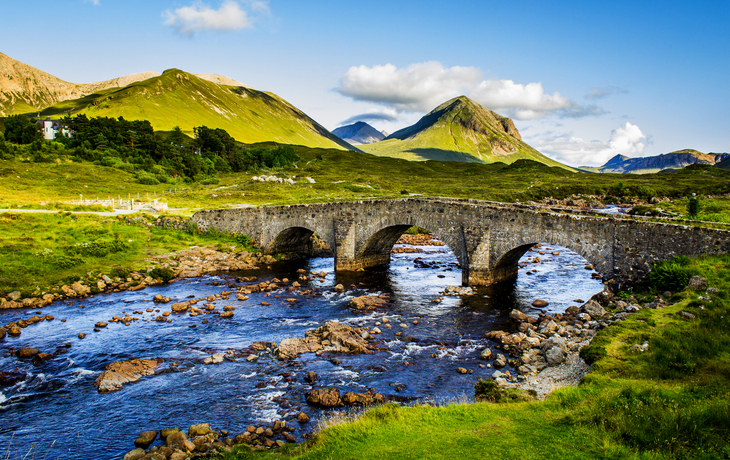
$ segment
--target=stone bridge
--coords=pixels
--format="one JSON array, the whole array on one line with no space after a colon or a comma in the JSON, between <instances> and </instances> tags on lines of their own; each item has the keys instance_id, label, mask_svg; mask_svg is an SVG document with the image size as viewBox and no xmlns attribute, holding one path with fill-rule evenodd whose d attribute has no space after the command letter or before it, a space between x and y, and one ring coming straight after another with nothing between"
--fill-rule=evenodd
<instances>
[{"instance_id":1,"label":"stone bridge","mask_svg":"<svg viewBox=\"0 0 730 460\"><path fill-rule=\"evenodd\" d=\"M568 248L586 258L606 280L614 280L620 285L641 283L655 263L680 255L689 256L730 252L730 231L653 222L622 217L513 204L441 198L409 198L403 199L344 202L198 211L192 218L201 230L213 228L235 234L247 234L264 253L301 252L312 249L312 235L316 234L325 241L334 254L336 271L351 271L390 263L391 248L406 229L415 225L431 231L453 251L462 267L462 285L486 285L517 277L520 256L537 243L543 242Z\"/></svg>"}]
</instances>

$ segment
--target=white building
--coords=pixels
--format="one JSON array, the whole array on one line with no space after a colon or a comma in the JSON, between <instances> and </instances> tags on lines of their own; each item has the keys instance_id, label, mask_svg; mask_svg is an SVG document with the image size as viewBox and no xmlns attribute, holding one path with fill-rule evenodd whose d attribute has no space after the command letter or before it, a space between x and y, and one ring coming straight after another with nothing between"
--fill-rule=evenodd
<instances>
[{"instance_id":1,"label":"white building","mask_svg":"<svg viewBox=\"0 0 730 460\"><path fill-rule=\"evenodd\" d=\"M60 129L63 134L70 137L70 130L59 120L51 120L49 116L44 120L38 120L37 124L41 125L43 135L44 139L49 140L53 140L55 136L59 129Z\"/></svg>"}]
</instances>

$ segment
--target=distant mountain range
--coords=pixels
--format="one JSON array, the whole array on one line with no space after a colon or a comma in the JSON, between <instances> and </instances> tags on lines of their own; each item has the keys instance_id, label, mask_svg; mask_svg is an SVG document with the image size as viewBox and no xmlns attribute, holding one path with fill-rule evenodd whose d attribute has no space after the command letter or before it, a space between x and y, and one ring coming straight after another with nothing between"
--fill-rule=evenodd
<instances>
[{"instance_id":1,"label":"distant mountain range","mask_svg":"<svg viewBox=\"0 0 730 460\"><path fill-rule=\"evenodd\" d=\"M511 163L519 159L530 159L552 166L566 166L543 155L522 141L521 137L512 120L483 107L465 96L461 96L450 100L440 105L413 125L395 132L382 141L361 146L362 150L373 154L415 160L427 160Z\"/></svg>"},{"instance_id":2,"label":"distant mountain range","mask_svg":"<svg viewBox=\"0 0 730 460\"><path fill-rule=\"evenodd\" d=\"M353 124L337 128L331 132L352 145L372 144L371 143L379 142L387 137L383 132L378 131L367 123L360 121Z\"/></svg>"},{"instance_id":3,"label":"distant mountain range","mask_svg":"<svg viewBox=\"0 0 730 460\"><path fill-rule=\"evenodd\" d=\"M580 167L577 169L588 172L592 172L626 174L646 174L669 170L681 169L692 164L698 164L717 165L723 167L719 164L725 160L730 159L730 153L711 153L707 154L691 149L684 149L665 154L648 157L631 158L621 155L616 155L601 167ZM730 169L730 164L727 164L726 169Z\"/></svg>"}]
</instances>

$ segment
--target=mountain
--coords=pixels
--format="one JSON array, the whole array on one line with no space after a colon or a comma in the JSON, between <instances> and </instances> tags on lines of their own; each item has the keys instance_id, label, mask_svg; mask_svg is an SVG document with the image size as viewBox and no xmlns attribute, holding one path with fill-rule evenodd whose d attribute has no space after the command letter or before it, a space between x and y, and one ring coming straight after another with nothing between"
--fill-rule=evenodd
<instances>
[{"instance_id":1,"label":"mountain","mask_svg":"<svg viewBox=\"0 0 730 460\"><path fill-rule=\"evenodd\" d=\"M386 135L378 131L368 124L364 122L359 121L354 124L337 128L331 132L348 143L355 145L369 144L381 141L386 138Z\"/></svg>"},{"instance_id":2,"label":"mountain","mask_svg":"<svg viewBox=\"0 0 730 460\"><path fill-rule=\"evenodd\" d=\"M512 120L483 107L465 96L461 96L450 100L440 105L413 125L395 132L379 142L359 147L369 153L412 160L430 160L480 162L500 162L511 163L520 159L530 159L552 166L568 167L546 157L522 141L521 137Z\"/></svg>"},{"instance_id":3,"label":"mountain","mask_svg":"<svg viewBox=\"0 0 730 460\"><path fill-rule=\"evenodd\" d=\"M177 126L191 135L193 127L205 125L211 128L223 128L238 141L249 143L269 141L323 148L355 149L275 94L255 90L227 77L214 74L194 75L175 69L170 69L162 74L149 72L88 84L77 84L66 82L52 75L0 54L0 116L16 113L39 114L55 118L83 113L89 116L102 116L149 120L156 130L167 131Z\"/></svg>"},{"instance_id":4,"label":"mountain","mask_svg":"<svg viewBox=\"0 0 730 460\"><path fill-rule=\"evenodd\" d=\"M681 169L692 164L702 164L715 165L729 158L730 154L726 153L711 153L707 154L691 149L685 149L669 153L648 157L631 158L621 155L617 155L612 158L605 164L599 167L581 167L577 169L593 172L627 174L646 174L659 172L665 170L672 170Z\"/></svg>"},{"instance_id":5,"label":"mountain","mask_svg":"<svg viewBox=\"0 0 730 460\"><path fill-rule=\"evenodd\" d=\"M80 98L62 101L40 111L41 116L60 117L67 115L85 114L89 116L123 117L129 120L140 119L148 120L156 130L167 131L179 126L186 133L191 134L194 127L204 125L208 127L224 129L239 142L250 143L271 141L279 143L302 145L311 147L355 149L331 133L302 112L275 94L255 90L247 87L223 85L176 69L169 69L159 76L136 82L121 88L108 88Z\"/></svg>"},{"instance_id":6,"label":"mountain","mask_svg":"<svg viewBox=\"0 0 730 460\"><path fill-rule=\"evenodd\" d=\"M52 75L13 59L0 52L0 116L5 116L15 113L26 113L39 110L60 101L77 98L107 88L123 86L158 75L152 72L139 73L101 82L82 84L69 83Z\"/></svg>"}]
</instances>

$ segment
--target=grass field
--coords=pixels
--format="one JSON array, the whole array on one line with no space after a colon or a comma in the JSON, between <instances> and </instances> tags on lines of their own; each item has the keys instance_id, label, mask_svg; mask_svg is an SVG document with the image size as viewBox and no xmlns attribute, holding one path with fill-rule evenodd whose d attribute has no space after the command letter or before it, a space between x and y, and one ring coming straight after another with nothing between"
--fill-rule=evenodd
<instances>
[{"instance_id":1,"label":"grass field","mask_svg":"<svg viewBox=\"0 0 730 460\"><path fill-rule=\"evenodd\" d=\"M19 291L25 297L37 296L51 291L54 286L71 283L88 274L99 274L114 275L115 266L128 270L137 270L145 268L145 261L148 257L189 248L195 246L226 244L235 245L235 239L226 235L196 235L181 231L165 230L139 225L129 224L126 217L102 217L94 215L62 212L48 214L15 212L0 212L0 293Z\"/></svg>"},{"instance_id":2,"label":"grass field","mask_svg":"<svg viewBox=\"0 0 730 460\"><path fill-rule=\"evenodd\" d=\"M339 423L333 422L305 445L264 452L243 449L228 455L228 459L270 458L295 459L560 459L730 459L730 256L702 257L689 262L689 270L707 277L710 286L718 288L720 293L698 299L704 292L685 291L674 295L677 304L659 309L644 309L618 324L603 330L594 338L588 354L598 358L580 386L556 391L544 402L454 404L443 407L420 406L404 407L391 403ZM649 343L648 350L644 353L629 350L632 344ZM676 314L681 310L696 315L696 320L684 319Z\"/></svg>"},{"instance_id":3,"label":"grass field","mask_svg":"<svg viewBox=\"0 0 730 460\"><path fill-rule=\"evenodd\" d=\"M335 149L321 149L296 146L295 151L302 158L295 167L218 175L216 184L206 185L176 181L167 184L145 185L137 183L131 173L99 165L72 162L61 155L54 163L34 163L19 160L0 160L0 206L22 206L54 201L78 200L80 195L89 199L113 197L148 199L159 198L175 208L194 209L249 204L281 204L419 196L443 196L511 202L525 202L550 197L561 199L575 194L592 195L607 195L607 200L617 202L634 197L648 200L655 196L682 199L693 193L701 195L730 194L730 171L708 166L693 166L677 172L645 175L592 174L576 173L527 161L519 161L510 165L435 161L415 162ZM295 178L295 185L251 181L252 176L262 174ZM708 209L720 210L714 214L725 214L727 207L721 209L710 200L703 200ZM681 210L683 204L659 204Z\"/></svg>"}]
</instances>

